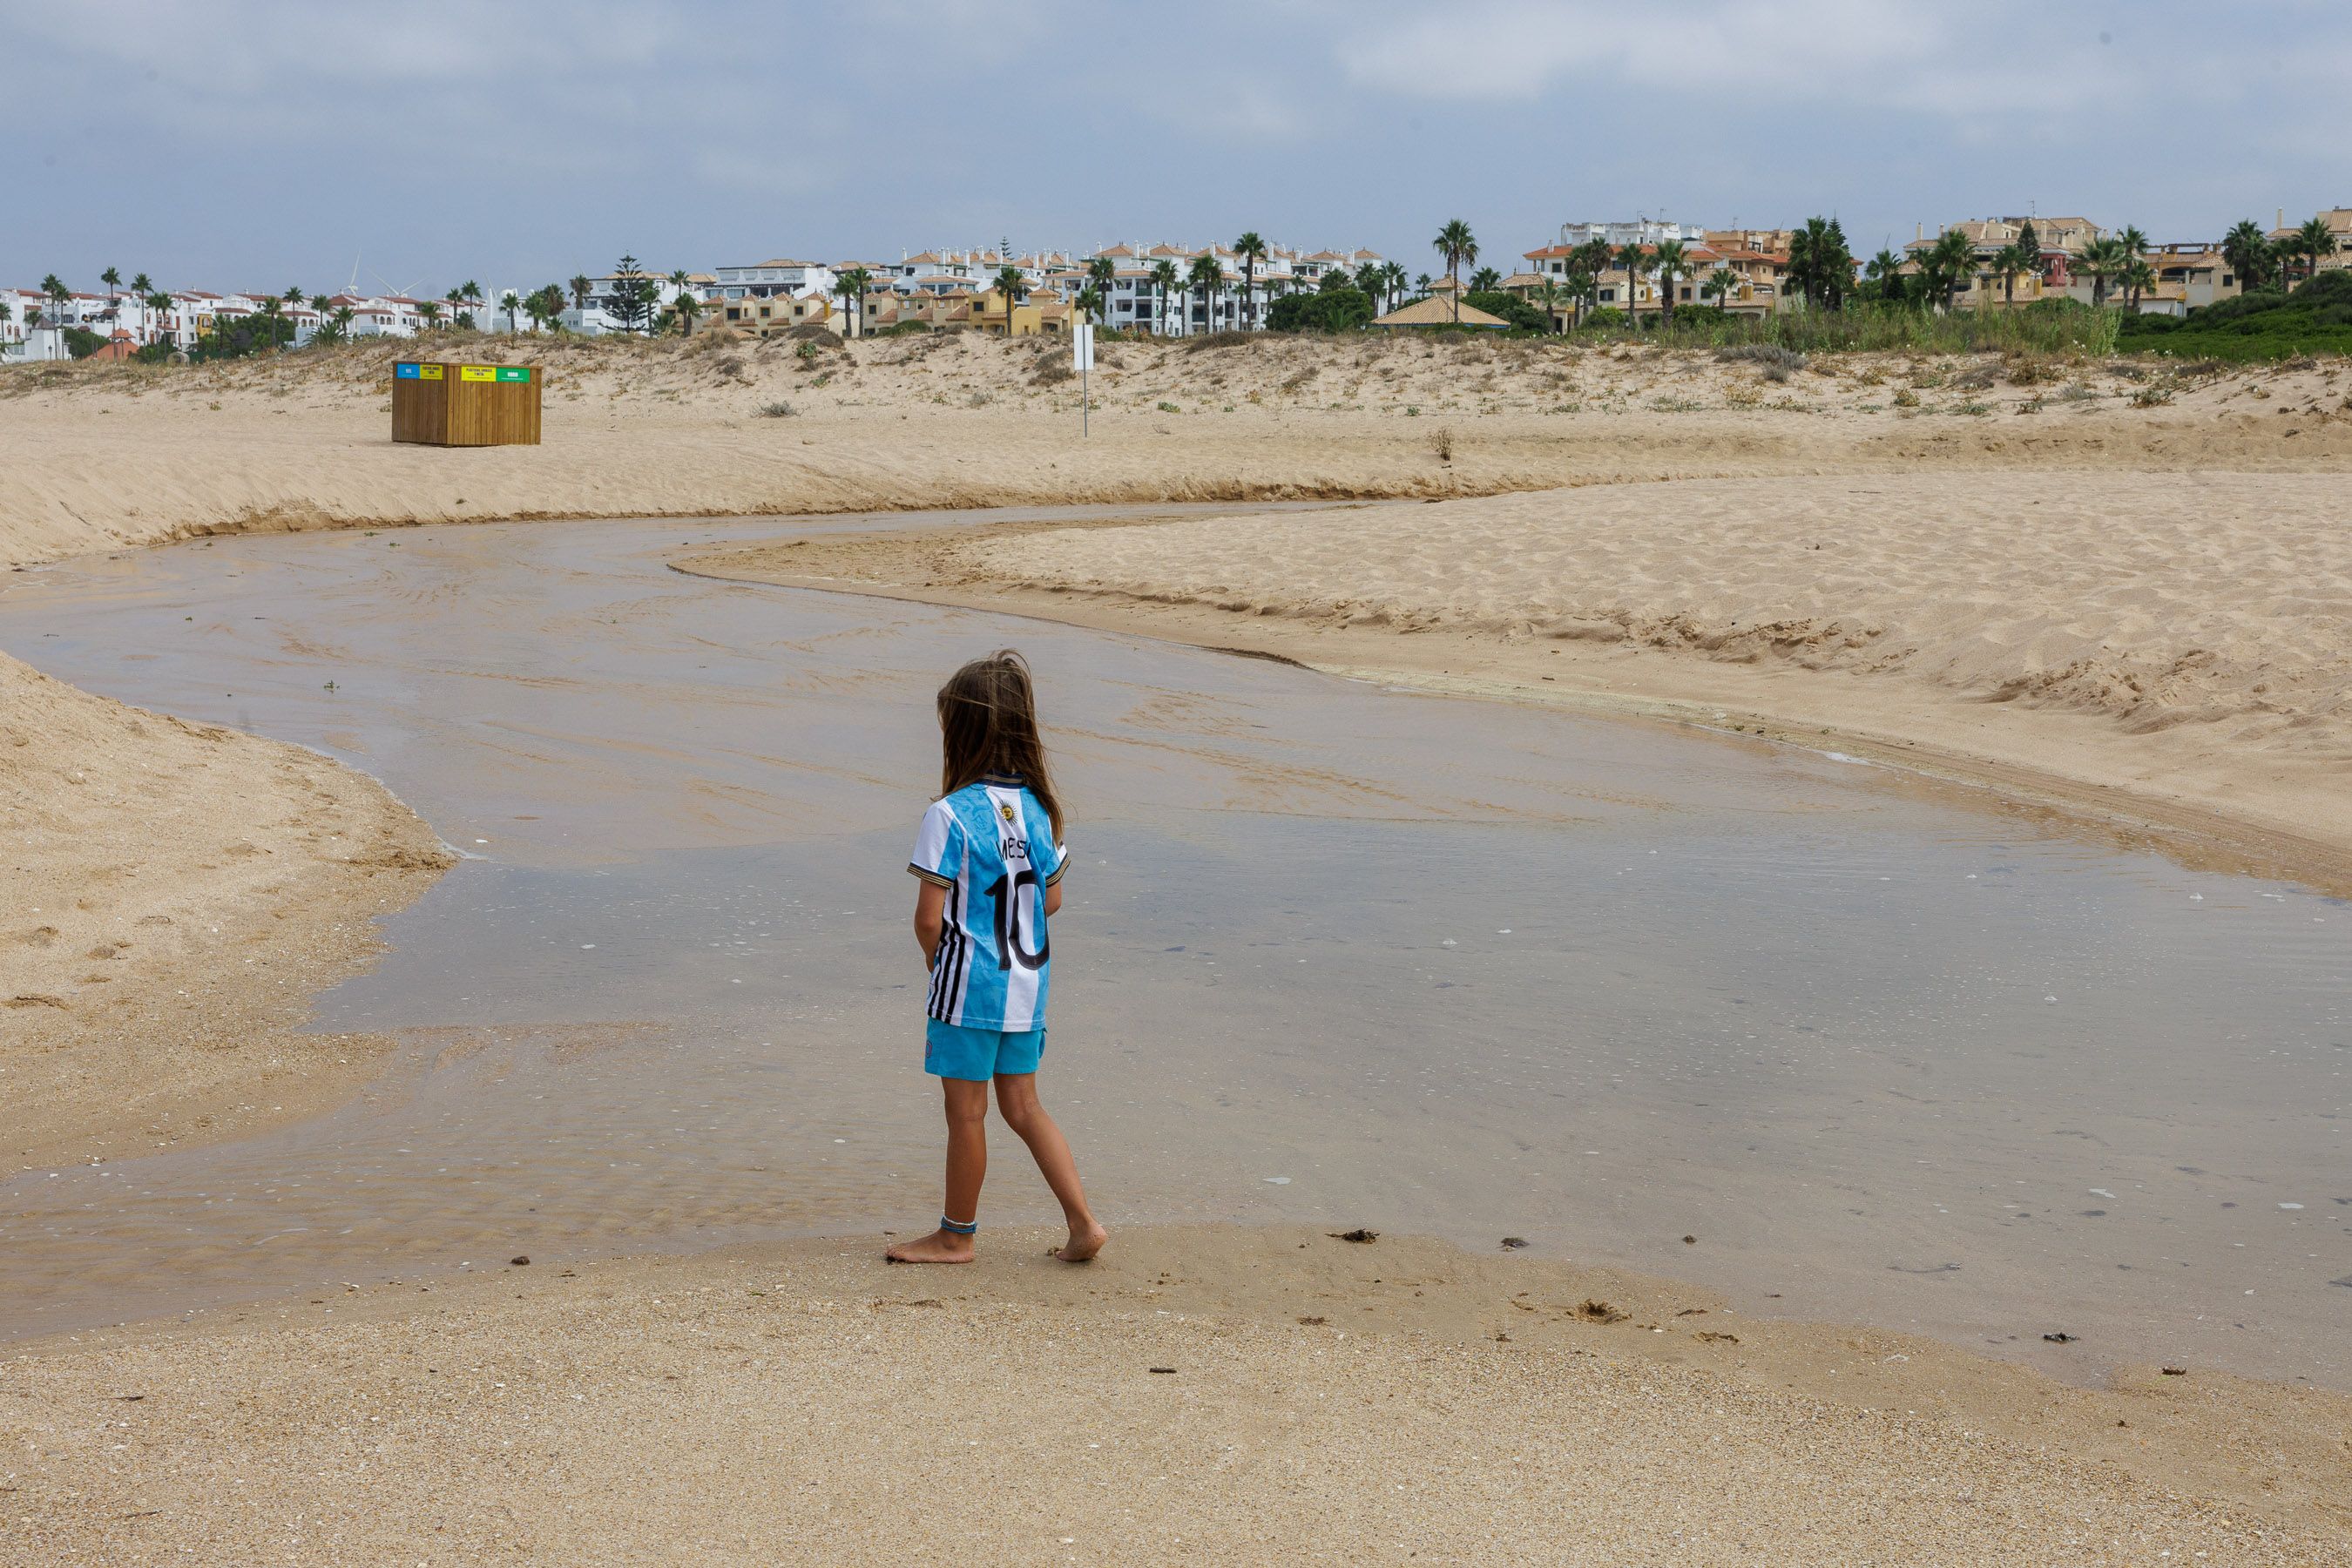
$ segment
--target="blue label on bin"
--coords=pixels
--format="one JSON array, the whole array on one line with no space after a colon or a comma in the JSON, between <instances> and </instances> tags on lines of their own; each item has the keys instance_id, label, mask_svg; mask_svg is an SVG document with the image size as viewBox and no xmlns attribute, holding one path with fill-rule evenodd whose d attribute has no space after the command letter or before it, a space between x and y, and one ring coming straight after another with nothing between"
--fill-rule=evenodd
<instances>
[{"instance_id":1,"label":"blue label on bin","mask_svg":"<svg viewBox=\"0 0 2352 1568\"><path fill-rule=\"evenodd\" d=\"M401 379L417 379L419 375L420 364L414 362L402 362L395 364L395 377Z\"/></svg>"}]
</instances>

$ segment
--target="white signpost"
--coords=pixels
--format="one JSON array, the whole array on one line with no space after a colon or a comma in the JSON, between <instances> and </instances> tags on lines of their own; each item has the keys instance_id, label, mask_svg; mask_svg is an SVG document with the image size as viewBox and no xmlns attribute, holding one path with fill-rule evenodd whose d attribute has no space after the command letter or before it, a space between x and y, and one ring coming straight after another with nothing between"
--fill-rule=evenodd
<instances>
[{"instance_id":1,"label":"white signpost","mask_svg":"<svg viewBox=\"0 0 2352 1568\"><path fill-rule=\"evenodd\" d=\"M1082 320L1074 326L1072 334L1074 366L1082 375L1082 437L1089 434L1090 412L1090 397L1087 391L1088 378L1094 361L1094 325Z\"/></svg>"}]
</instances>

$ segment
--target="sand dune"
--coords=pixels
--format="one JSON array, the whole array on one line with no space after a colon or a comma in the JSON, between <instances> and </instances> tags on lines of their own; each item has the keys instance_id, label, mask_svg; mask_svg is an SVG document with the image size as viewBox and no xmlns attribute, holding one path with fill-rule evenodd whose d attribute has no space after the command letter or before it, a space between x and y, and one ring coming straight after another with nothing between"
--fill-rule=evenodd
<instances>
[{"instance_id":1,"label":"sand dune","mask_svg":"<svg viewBox=\"0 0 2352 1568\"><path fill-rule=\"evenodd\" d=\"M0 558L17 563L211 531L578 516L732 515L1035 504L1461 496L1654 479L2009 466L2311 470L2352 461L2351 383L2333 369L2242 372L2179 383L2139 366L1869 357L1823 359L1782 384L1745 363L1641 350L1598 352L1526 342L1268 341L1225 348L1124 342L1106 348L1087 438L1061 344L958 337L859 342L802 358L793 344L589 341L516 347L493 337L360 348L213 367L59 366L0 370L0 439L11 453L9 484L0 490ZM549 373L545 446L455 452L391 444L387 401L394 357L419 353L532 360Z\"/></svg>"}]
</instances>

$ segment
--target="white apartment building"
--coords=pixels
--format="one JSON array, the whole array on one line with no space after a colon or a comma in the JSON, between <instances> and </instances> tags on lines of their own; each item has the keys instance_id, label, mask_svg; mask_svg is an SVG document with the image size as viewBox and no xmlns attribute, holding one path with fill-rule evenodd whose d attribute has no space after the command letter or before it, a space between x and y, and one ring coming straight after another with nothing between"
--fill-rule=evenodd
<instances>
[{"instance_id":1,"label":"white apartment building","mask_svg":"<svg viewBox=\"0 0 2352 1568\"><path fill-rule=\"evenodd\" d=\"M836 269L824 264L775 258L757 264L719 267L712 269L712 292L717 298L731 300L768 298L781 294L802 296L813 291L830 294L837 280Z\"/></svg>"},{"instance_id":2,"label":"white apartment building","mask_svg":"<svg viewBox=\"0 0 2352 1568\"><path fill-rule=\"evenodd\" d=\"M1568 248L1600 238L1617 250L1634 245L1652 247L1669 240L1687 245L1704 243L1706 235L1703 226L1675 224L1664 219L1638 218L1632 220L1608 221L1572 221L1560 225L1559 244Z\"/></svg>"},{"instance_id":3,"label":"white apartment building","mask_svg":"<svg viewBox=\"0 0 2352 1568\"><path fill-rule=\"evenodd\" d=\"M1274 301L1285 294L1317 288L1327 274L1383 260L1377 253L1366 249L1302 253L1286 247L1274 247L1253 265L1249 287L1244 289L1242 259L1230 247L1190 247L1161 243L1148 247L1131 241L1101 247L1076 266L1068 290L1071 295L1092 280L1086 274L1087 262L1098 258L1110 259L1116 270L1104 305L1105 324L1175 335L1232 330L1263 329ZM1203 256L1214 258L1225 281L1207 296L1187 281L1195 262ZM1153 276L1161 261L1172 265L1179 280L1163 294Z\"/></svg>"},{"instance_id":4,"label":"white apartment building","mask_svg":"<svg viewBox=\"0 0 2352 1568\"><path fill-rule=\"evenodd\" d=\"M618 275L609 274L590 279L585 308L569 304L558 319L564 329L586 336L610 335L624 330L614 311L620 280ZM682 298L692 295L699 301L710 290L697 288L692 278L683 286L671 282L667 275L648 269L639 276L655 287L647 326L653 318ZM729 287L750 288L747 284L730 285L721 280L711 284L722 300ZM792 262L786 266L805 266L830 279L830 268ZM716 268L714 276L722 280L726 273L745 268ZM789 290L796 295L807 290Z\"/></svg>"}]
</instances>

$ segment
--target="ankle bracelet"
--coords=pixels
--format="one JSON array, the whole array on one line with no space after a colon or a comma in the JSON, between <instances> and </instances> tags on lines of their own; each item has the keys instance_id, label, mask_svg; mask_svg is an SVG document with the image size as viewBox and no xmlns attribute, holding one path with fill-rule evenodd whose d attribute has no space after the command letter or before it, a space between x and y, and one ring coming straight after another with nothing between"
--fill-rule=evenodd
<instances>
[{"instance_id":1,"label":"ankle bracelet","mask_svg":"<svg viewBox=\"0 0 2352 1568\"><path fill-rule=\"evenodd\" d=\"M977 1222L964 1223L956 1222L942 1215L939 1225L941 1230L961 1236L972 1236L978 1229Z\"/></svg>"}]
</instances>

